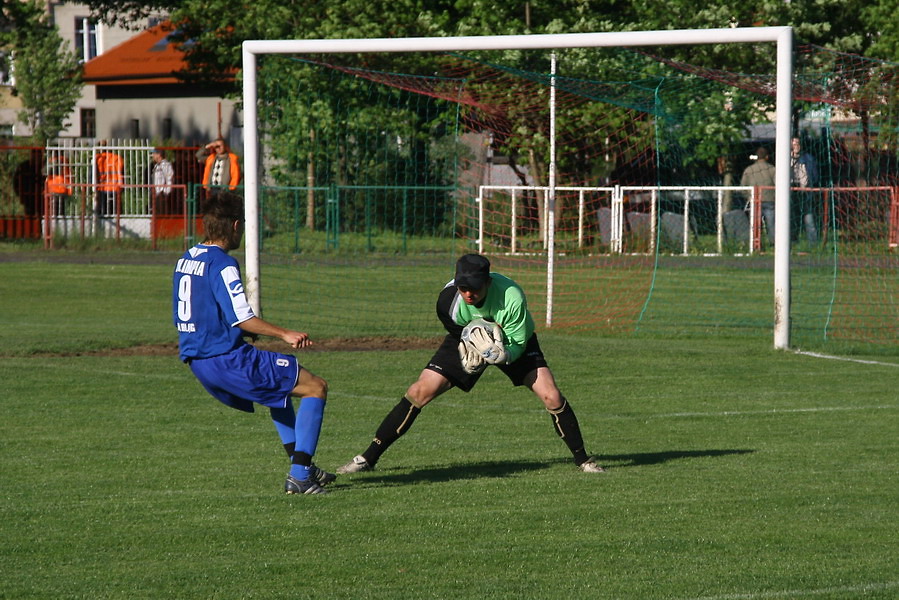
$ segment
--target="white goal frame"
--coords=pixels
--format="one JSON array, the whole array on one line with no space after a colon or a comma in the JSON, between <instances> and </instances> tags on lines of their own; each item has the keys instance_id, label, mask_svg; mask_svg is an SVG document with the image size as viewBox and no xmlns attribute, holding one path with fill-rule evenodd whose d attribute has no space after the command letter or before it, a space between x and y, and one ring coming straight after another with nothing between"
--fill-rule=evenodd
<instances>
[{"instance_id":1,"label":"white goal frame","mask_svg":"<svg viewBox=\"0 0 899 600\"><path fill-rule=\"evenodd\" d=\"M789 156L791 125L793 31L791 27L751 27L710 29L531 35L476 36L438 38L396 38L309 40L247 40L242 45L244 127L244 181L246 228L246 291L249 302L257 314L261 315L259 244L259 206L260 172L258 123L257 56L263 54L293 54L312 53L335 54L358 53L455 52L485 50L544 49L600 47L624 47L701 44L776 43L776 118L775 151L777 156ZM774 348L785 349L790 346L790 240L789 229L790 207L790 161L780 160L776 163L774 293ZM555 183L552 179L548 195L548 232L554 230ZM552 290L552 267L548 270L547 289ZM548 255L552 261L552 238Z\"/></svg>"}]
</instances>

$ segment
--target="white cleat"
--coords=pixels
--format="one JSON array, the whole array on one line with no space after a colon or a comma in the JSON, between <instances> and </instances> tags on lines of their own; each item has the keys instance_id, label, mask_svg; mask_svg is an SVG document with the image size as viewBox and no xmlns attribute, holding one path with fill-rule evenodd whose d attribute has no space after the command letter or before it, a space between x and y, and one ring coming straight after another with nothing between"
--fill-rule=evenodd
<instances>
[{"instance_id":1,"label":"white cleat","mask_svg":"<svg viewBox=\"0 0 899 600\"><path fill-rule=\"evenodd\" d=\"M373 470L373 468L362 455L357 455L348 463L336 469L338 474L349 474Z\"/></svg>"},{"instance_id":2,"label":"white cleat","mask_svg":"<svg viewBox=\"0 0 899 600\"><path fill-rule=\"evenodd\" d=\"M605 473L606 471L600 466L596 462L595 457L589 457L588 460L580 464L578 467L580 470L586 473Z\"/></svg>"}]
</instances>

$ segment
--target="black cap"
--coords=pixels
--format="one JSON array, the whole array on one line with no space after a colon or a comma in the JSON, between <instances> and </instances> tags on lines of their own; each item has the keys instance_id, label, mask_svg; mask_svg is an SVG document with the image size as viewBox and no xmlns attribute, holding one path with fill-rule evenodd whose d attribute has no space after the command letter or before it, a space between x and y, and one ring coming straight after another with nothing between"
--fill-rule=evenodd
<instances>
[{"instance_id":1,"label":"black cap","mask_svg":"<svg viewBox=\"0 0 899 600\"><path fill-rule=\"evenodd\" d=\"M486 285L490 278L490 263L488 259L478 254L465 254L457 261L454 282L457 287L463 287L472 290L480 290Z\"/></svg>"}]
</instances>

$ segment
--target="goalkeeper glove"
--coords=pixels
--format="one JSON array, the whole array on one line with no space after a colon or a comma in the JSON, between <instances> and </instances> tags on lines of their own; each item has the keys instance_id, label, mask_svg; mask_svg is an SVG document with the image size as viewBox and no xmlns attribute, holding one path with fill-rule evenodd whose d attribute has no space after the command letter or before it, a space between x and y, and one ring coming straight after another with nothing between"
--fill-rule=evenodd
<instances>
[{"instance_id":1,"label":"goalkeeper glove","mask_svg":"<svg viewBox=\"0 0 899 600\"><path fill-rule=\"evenodd\" d=\"M487 365L482 355L472 346L464 341L460 341L458 348L463 369L466 373L471 374L479 373L485 369Z\"/></svg>"},{"instance_id":2,"label":"goalkeeper glove","mask_svg":"<svg viewBox=\"0 0 899 600\"><path fill-rule=\"evenodd\" d=\"M503 343L504 335L501 327L496 323L486 321L482 319L476 319L468 324L463 330L461 337L463 342L479 353L487 364L504 364L508 362L508 354Z\"/></svg>"}]
</instances>

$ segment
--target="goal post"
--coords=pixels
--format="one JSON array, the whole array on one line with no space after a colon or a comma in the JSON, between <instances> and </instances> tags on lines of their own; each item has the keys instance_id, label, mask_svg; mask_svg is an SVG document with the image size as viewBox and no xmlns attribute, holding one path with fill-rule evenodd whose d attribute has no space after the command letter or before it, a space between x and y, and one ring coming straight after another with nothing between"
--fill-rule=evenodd
<instances>
[{"instance_id":1,"label":"goal post","mask_svg":"<svg viewBox=\"0 0 899 600\"><path fill-rule=\"evenodd\" d=\"M301 54L306 53L337 54L357 53L456 52L488 50L508 50L689 45L748 43L776 43L776 114L775 151L778 156L788 156L791 136L793 55L793 34L791 26L712 29L528 35L474 36L439 38L397 38L306 40L247 40L242 47L244 127L244 168L246 224L246 290L250 304L258 314L262 314L260 279L259 210L260 169L258 117L257 56L267 54ZM774 348L787 349L790 342L790 161L777 161L775 199L774 316ZM554 190L550 189L549 198L555 198ZM551 178L550 188L556 184Z\"/></svg>"}]
</instances>

